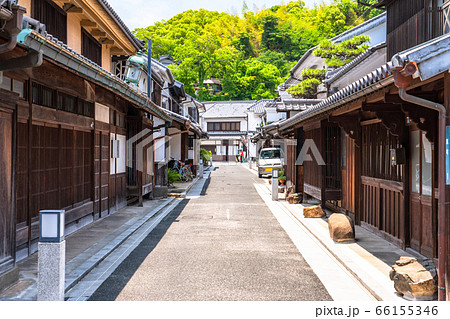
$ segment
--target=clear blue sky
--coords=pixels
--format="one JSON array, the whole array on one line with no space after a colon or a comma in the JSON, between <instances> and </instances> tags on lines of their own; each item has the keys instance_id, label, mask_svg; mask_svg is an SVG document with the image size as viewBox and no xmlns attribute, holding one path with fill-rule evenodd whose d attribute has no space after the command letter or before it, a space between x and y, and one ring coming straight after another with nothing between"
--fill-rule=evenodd
<instances>
[{"instance_id":1,"label":"clear blue sky","mask_svg":"<svg viewBox=\"0 0 450 319\"><path fill-rule=\"evenodd\" d=\"M242 10L243 0L154 0L108 0L109 4L111 5L128 27L132 30L138 27L145 27L153 24L158 21L167 20L177 14L190 9L196 10L202 8L215 11L226 12L233 14L240 14ZM250 10L255 11L255 8L267 8L274 5L283 4L290 2L289 0L246 0L247 4ZM311 7L316 3L321 3L323 0L304 0L307 6ZM329 0L324 2L331 2Z\"/></svg>"}]
</instances>

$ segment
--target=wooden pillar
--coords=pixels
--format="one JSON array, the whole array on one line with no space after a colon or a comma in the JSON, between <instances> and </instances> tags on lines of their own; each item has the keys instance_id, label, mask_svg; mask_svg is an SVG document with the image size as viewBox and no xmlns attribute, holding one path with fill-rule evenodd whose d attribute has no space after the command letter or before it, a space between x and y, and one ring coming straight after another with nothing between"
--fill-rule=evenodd
<instances>
[{"instance_id":1,"label":"wooden pillar","mask_svg":"<svg viewBox=\"0 0 450 319\"><path fill-rule=\"evenodd\" d=\"M447 204L450 202L450 185L445 185L445 199L443 202L447 203L445 212L446 218L446 232L445 236L446 240L446 257L445 255L446 263L446 274L445 278L446 288L446 300L450 302L450 280L449 276L450 272L450 234L449 230L450 220L450 205ZM447 115L446 122L446 126L450 126L450 75L448 72L444 72L444 105L446 109ZM440 173L445 174L445 169L443 168L438 168Z\"/></svg>"},{"instance_id":2,"label":"wooden pillar","mask_svg":"<svg viewBox=\"0 0 450 319\"><path fill-rule=\"evenodd\" d=\"M295 192L303 194L304 192L304 174L303 165L296 165L296 182L295 186L296 188ZM304 134L303 127L301 127L296 130L296 134L297 142L296 150L295 163L297 160L299 155L304 144Z\"/></svg>"},{"instance_id":3,"label":"wooden pillar","mask_svg":"<svg viewBox=\"0 0 450 319\"><path fill-rule=\"evenodd\" d=\"M327 126L325 121L320 122L320 133L321 145L319 149L323 159L327 162L326 151L327 142L326 144L327 133L326 135ZM325 165L322 165L319 170L322 172L321 187L321 207L325 209L326 197L326 172L327 164L325 161ZM317 159L315 159L316 161L317 163ZM317 165L319 165L318 162Z\"/></svg>"}]
</instances>

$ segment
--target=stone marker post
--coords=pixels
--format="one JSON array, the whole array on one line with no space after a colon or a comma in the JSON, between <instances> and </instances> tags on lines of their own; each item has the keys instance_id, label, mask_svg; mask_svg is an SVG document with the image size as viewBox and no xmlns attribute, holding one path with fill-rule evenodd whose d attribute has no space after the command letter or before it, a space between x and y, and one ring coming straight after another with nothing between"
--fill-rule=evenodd
<instances>
[{"instance_id":1,"label":"stone marker post","mask_svg":"<svg viewBox=\"0 0 450 319\"><path fill-rule=\"evenodd\" d=\"M200 159L199 168L199 178L202 179L203 177L204 166L203 165L203 159Z\"/></svg>"},{"instance_id":2,"label":"stone marker post","mask_svg":"<svg viewBox=\"0 0 450 319\"><path fill-rule=\"evenodd\" d=\"M272 199L273 201L277 201L278 199L278 170L274 169L272 172Z\"/></svg>"}]
</instances>

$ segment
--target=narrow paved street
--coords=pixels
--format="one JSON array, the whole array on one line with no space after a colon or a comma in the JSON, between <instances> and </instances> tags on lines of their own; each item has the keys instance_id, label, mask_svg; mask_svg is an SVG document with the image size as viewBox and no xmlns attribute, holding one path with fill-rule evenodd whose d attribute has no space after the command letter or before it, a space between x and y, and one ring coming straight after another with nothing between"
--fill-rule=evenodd
<instances>
[{"instance_id":1,"label":"narrow paved street","mask_svg":"<svg viewBox=\"0 0 450 319\"><path fill-rule=\"evenodd\" d=\"M204 188L204 197L183 200L158 226L124 261L104 283L99 287L89 300L331 300L329 294L255 190L253 184L262 182L246 169L236 165L221 165L212 173L209 185Z\"/></svg>"}]
</instances>

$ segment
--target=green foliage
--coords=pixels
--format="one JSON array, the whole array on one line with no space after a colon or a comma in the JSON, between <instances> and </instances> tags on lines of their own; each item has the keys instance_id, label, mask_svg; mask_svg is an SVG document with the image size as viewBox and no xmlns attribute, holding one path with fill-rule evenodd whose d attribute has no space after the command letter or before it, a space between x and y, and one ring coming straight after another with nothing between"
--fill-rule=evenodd
<instances>
[{"instance_id":1,"label":"green foliage","mask_svg":"<svg viewBox=\"0 0 450 319\"><path fill-rule=\"evenodd\" d=\"M348 40L336 44L329 40L321 41L318 47L314 52L314 55L321 57L326 59L326 63L329 68L335 68L340 67L350 62L355 58L362 53L369 47L366 43L370 41L370 37L363 35L359 35L361 36L356 36Z\"/></svg>"},{"instance_id":2,"label":"green foliage","mask_svg":"<svg viewBox=\"0 0 450 319\"><path fill-rule=\"evenodd\" d=\"M311 99L316 97L317 87L321 84L321 80L314 78L310 78L300 82L300 83L294 86L290 87L287 91L289 93L295 98L300 98Z\"/></svg>"},{"instance_id":3,"label":"green foliage","mask_svg":"<svg viewBox=\"0 0 450 319\"><path fill-rule=\"evenodd\" d=\"M166 21L163 20L145 28L140 28L133 31L137 38L143 39L151 36L153 44L152 53L154 59L169 53L178 62L170 66L174 76L185 85L186 93L195 95L195 83L201 87L204 80L212 78L222 79L223 92L218 95L210 95L206 89L200 89L197 96L201 100L225 100L263 98L275 98L274 91L278 84L288 77L290 68L309 49L324 39L328 39L372 17L379 12L357 4L356 0L335 0L329 6L324 3L311 9L306 7L304 1L293 1L266 9L251 11L244 0L241 16L204 10L189 10L179 14Z\"/></svg>"},{"instance_id":4,"label":"green foliage","mask_svg":"<svg viewBox=\"0 0 450 319\"><path fill-rule=\"evenodd\" d=\"M177 171L170 168L168 170L168 181L169 185L171 185L175 182L181 181L180 180L180 175Z\"/></svg>"},{"instance_id":5,"label":"green foliage","mask_svg":"<svg viewBox=\"0 0 450 319\"><path fill-rule=\"evenodd\" d=\"M301 74L302 80L305 80L314 78L319 80L322 81L325 79L326 70L324 69L304 69Z\"/></svg>"},{"instance_id":6,"label":"green foliage","mask_svg":"<svg viewBox=\"0 0 450 319\"><path fill-rule=\"evenodd\" d=\"M287 91L289 93L296 98L315 98L317 90L317 88L325 78L326 70L322 69L304 69L301 74L302 81L298 84L289 88Z\"/></svg>"},{"instance_id":7,"label":"green foliage","mask_svg":"<svg viewBox=\"0 0 450 319\"><path fill-rule=\"evenodd\" d=\"M212 152L210 151L204 150L206 149L201 148L200 151L200 158L204 161L211 161L212 156Z\"/></svg>"}]
</instances>

